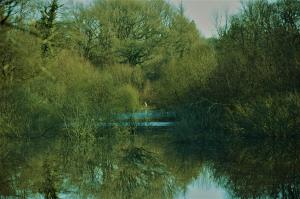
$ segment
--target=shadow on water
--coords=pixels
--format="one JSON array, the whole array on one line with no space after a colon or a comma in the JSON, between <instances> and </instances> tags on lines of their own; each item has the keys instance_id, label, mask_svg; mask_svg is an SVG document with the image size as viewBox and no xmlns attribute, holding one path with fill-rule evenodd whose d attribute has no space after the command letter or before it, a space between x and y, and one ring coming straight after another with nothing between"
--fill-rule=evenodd
<instances>
[{"instance_id":1,"label":"shadow on water","mask_svg":"<svg viewBox=\"0 0 300 199\"><path fill-rule=\"evenodd\" d=\"M158 129L152 129L153 133L148 132L137 134L130 139L128 135L119 135L114 138L100 138L93 140L81 142L68 141L61 139L36 140L32 142L16 142L1 140L0 147L0 198L44 198L48 199L63 198L118 198L122 199L155 198L232 198L300 198L300 157L299 140L292 140L288 142L268 140L215 139L211 138L200 140L196 142L185 141L177 142L172 132L159 132Z\"/></svg>"}]
</instances>

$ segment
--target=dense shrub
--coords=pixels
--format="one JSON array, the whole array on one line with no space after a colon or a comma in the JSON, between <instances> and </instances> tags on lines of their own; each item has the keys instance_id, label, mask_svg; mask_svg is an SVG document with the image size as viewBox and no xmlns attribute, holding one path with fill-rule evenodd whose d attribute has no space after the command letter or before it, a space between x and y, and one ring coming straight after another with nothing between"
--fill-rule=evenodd
<instances>
[{"instance_id":1,"label":"dense shrub","mask_svg":"<svg viewBox=\"0 0 300 199\"><path fill-rule=\"evenodd\" d=\"M133 112L138 110L139 106L139 95L136 89L129 85L126 85L119 88L116 93L115 100L115 105L117 112Z\"/></svg>"},{"instance_id":2,"label":"dense shrub","mask_svg":"<svg viewBox=\"0 0 300 199\"><path fill-rule=\"evenodd\" d=\"M227 116L227 121L226 125L229 131L240 135L240 134L248 136L265 136L280 137L299 136L300 126L300 98L299 94L289 94L287 95L275 96L264 98L259 98L251 102L243 104L237 104L228 112Z\"/></svg>"},{"instance_id":3,"label":"dense shrub","mask_svg":"<svg viewBox=\"0 0 300 199\"><path fill-rule=\"evenodd\" d=\"M115 114L123 112L133 112L141 109L140 102L146 102L151 108L176 110L184 126L207 132L227 130L240 135L251 134L274 136L283 136L296 135L299 128L298 119L299 98L298 94L300 86L299 75L300 34L299 23L299 0L281 0L273 1L261 0L245 2L240 12L229 18L225 27L219 29L219 37L208 41L201 37L194 22L185 17L182 6L179 10L163 0L148 1L128 0L108 0L96 1L88 6L72 10L73 15L69 17L60 16L58 21L59 1L51 0L40 4L44 9L40 10L32 4L20 4L21 0L0 4L0 17L3 21L0 25L0 134L16 136L26 135L33 136L50 135L65 132L68 137L93 137L101 123L113 120ZM24 6L29 14L24 20L22 13L14 12ZM44 14L37 20L38 13Z\"/></svg>"},{"instance_id":4,"label":"dense shrub","mask_svg":"<svg viewBox=\"0 0 300 199\"><path fill-rule=\"evenodd\" d=\"M6 90L11 94L6 96L2 95L1 121L0 119L2 134L20 135L32 137L43 136L50 136L65 132L68 137L74 137L81 138L94 136L102 122L110 118L113 113L120 112L131 112L137 109L139 104L138 93L131 85L123 86L118 81L122 80L114 79L109 72L103 73L96 69L83 59L79 57L72 57L70 52L66 51L62 51L56 57L45 60L42 72L39 75L19 85Z\"/></svg>"},{"instance_id":5,"label":"dense shrub","mask_svg":"<svg viewBox=\"0 0 300 199\"><path fill-rule=\"evenodd\" d=\"M155 93L157 97L157 102L160 106L167 107L171 107L175 108L184 104L194 102L201 97L201 92L206 89L207 79L211 73L214 69L216 62L215 63L214 53L213 49L207 44L205 43L199 43L195 48L191 50L190 54L186 55L179 59L174 59L169 63L163 66L161 70L161 77L158 81L154 83L155 87Z\"/></svg>"}]
</instances>

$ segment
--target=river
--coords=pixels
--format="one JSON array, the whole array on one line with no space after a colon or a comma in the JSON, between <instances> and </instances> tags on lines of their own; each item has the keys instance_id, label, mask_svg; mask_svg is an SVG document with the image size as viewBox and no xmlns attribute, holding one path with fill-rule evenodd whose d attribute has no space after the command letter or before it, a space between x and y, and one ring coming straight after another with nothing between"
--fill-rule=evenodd
<instances>
[{"instance_id":1,"label":"river","mask_svg":"<svg viewBox=\"0 0 300 199\"><path fill-rule=\"evenodd\" d=\"M194 141L179 141L173 136L177 134L171 129L161 131L156 128L134 134L126 133L115 133L111 131L100 137L78 141L67 140L62 138L38 139L27 141L14 141L1 139L0 144L0 198L75 198L136 199L146 198L153 199L197 199L202 198L206 199L247 198L300 198L300 142L296 140L285 141L263 140L246 140L236 139L232 140L211 138Z\"/></svg>"}]
</instances>

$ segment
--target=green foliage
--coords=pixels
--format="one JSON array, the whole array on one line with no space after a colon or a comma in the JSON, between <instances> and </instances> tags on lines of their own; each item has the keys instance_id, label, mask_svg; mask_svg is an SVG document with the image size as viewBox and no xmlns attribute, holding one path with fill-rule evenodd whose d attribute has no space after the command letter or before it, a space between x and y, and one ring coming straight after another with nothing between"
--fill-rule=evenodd
<instances>
[{"instance_id":1,"label":"green foliage","mask_svg":"<svg viewBox=\"0 0 300 199\"><path fill-rule=\"evenodd\" d=\"M190 74L184 75L183 69L177 73L170 70L169 75L174 74L174 80L165 87L171 88L166 96L166 102L172 104L169 96L175 95L177 104L184 104L180 109L184 121L188 121L185 126L195 126L196 131L200 129L202 133L214 131L219 134L225 130L230 134L234 132L238 135L286 137L298 135L299 128L298 121L299 114L290 107L297 107L300 101L298 96L300 83L298 78L300 74L299 65L300 44L299 13L300 2L296 0L289 0L267 1L263 0L245 2L241 12L229 18L228 24L219 30L219 38L210 40L215 49L216 65L211 61L203 68L210 72L200 74L204 74L200 79L206 83L194 82L189 79L196 70L192 69ZM219 105L222 114L208 111L215 104ZM202 103L204 99L210 103ZM201 59L198 63L205 63ZM187 85L181 89L180 85ZM164 74L163 79L169 76ZM188 100L183 101L184 97ZM176 89L173 89L174 84Z\"/></svg>"},{"instance_id":2,"label":"green foliage","mask_svg":"<svg viewBox=\"0 0 300 199\"><path fill-rule=\"evenodd\" d=\"M3 32L0 31L1 38L0 47L0 54L1 52L0 61L0 72L1 70L0 79L0 83L1 81L0 88L8 84L13 84L19 82L25 81L31 78L35 75L40 72L42 60L39 54L39 50L38 46L40 43L39 39L34 38L28 34L26 34L13 30Z\"/></svg>"},{"instance_id":3,"label":"green foliage","mask_svg":"<svg viewBox=\"0 0 300 199\"><path fill-rule=\"evenodd\" d=\"M41 18L39 22L38 20L38 28L41 34L41 39L42 37L43 42L41 47L43 56L47 56L51 54L51 40L53 40L52 36L53 37L55 29L55 23L59 6L58 4L58 0L52 0L50 4L46 6L45 5L43 9L41 12Z\"/></svg>"},{"instance_id":4,"label":"green foliage","mask_svg":"<svg viewBox=\"0 0 300 199\"><path fill-rule=\"evenodd\" d=\"M168 107L177 107L194 101L200 95L199 92L205 90L208 78L212 71L213 71L216 64L215 62L213 49L205 44L200 44L193 49L187 54L181 58L177 59L173 59L170 63L166 64L161 70L161 78L156 82L157 94L159 101L163 106Z\"/></svg>"},{"instance_id":5,"label":"green foliage","mask_svg":"<svg viewBox=\"0 0 300 199\"><path fill-rule=\"evenodd\" d=\"M236 104L227 116L229 120L226 124L230 131L237 134L242 134L250 136L265 136L280 137L282 138L292 136L298 136L300 127L300 98L299 94L290 94L286 96L274 96L266 98L258 99L249 103L243 104Z\"/></svg>"},{"instance_id":6,"label":"green foliage","mask_svg":"<svg viewBox=\"0 0 300 199\"><path fill-rule=\"evenodd\" d=\"M117 90L115 98L115 107L119 107L117 109L118 112L133 112L138 110L139 106L139 95L136 89L129 85L125 85Z\"/></svg>"},{"instance_id":7,"label":"green foliage","mask_svg":"<svg viewBox=\"0 0 300 199\"><path fill-rule=\"evenodd\" d=\"M213 38L206 41L199 33L194 22L185 17L182 6L178 9L161 0L97 0L90 5L71 9L72 17L65 17L58 12L62 3L56 0L40 3L39 10L33 5L39 2L27 3L20 1L5 1L0 3L0 73L1 106L0 114L1 134L17 136L26 135L31 137L62 133L68 137L85 138L92 138L97 134L102 122L112 121L114 114L124 112L133 112L141 109L140 102L145 102L152 108L176 110L182 120L181 124L207 132L227 130L242 134L252 130L254 134L275 136L295 134L299 124L292 119L299 113L291 113L290 106L298 107L299 100L298 95L300 84L299 56L300 52L299 0L284 0L272 1L262 0L245 2L241 12L231 17L227 26L219 29L219 38ZM29 15L24 18L23 8L26 8ZM37 12L42 14L39 19ZM20 9L20 13L13 12Z\"/></svg>"},{"instance_id":8,"label":"green foliage","mask_svg":"<svg viewBox=\"0 0 300 199\"><path fill-rule=\"evenodd\" d=\"M272 94L278 92L294 91L300 89L299 74L300 74L299 65L300 44L299 13L300 2L296 0L281 0L273 2L264 0L262 1L250 1L244 5L243 10L238 14L230 18L229 25L220 30L220 37L216 45L218 63L218 67L212 77L210 82L212 95L220 101L227 102L246 100L261 95Z\"/></svg>"},{"instance_id":9,"label":"green foliage","mask_svg":"<svg viewBox=\"0 0 300 199\"><path fill-rule=\"evenodd\" d=\"M151 59L151 55L159 45L166 31L161 19L162 13L167 14L169 7L164 2L159 0L155 1L142 1L130 0L126 1L116 0L103 0L97 1L88 9L79 11L75 16L76 18L75 25L80 29L79 36L74 41L79 44L79 49L82 54L97 66L109 66L110 64L119 63L134 65L143 64L146 60Z\"/></svg>"},{"instance_id":10,"label":"green foliage","mask_svg":"<svg viewBox=\"0 0 300 199\"><path fill-rule=\"evenodd\" d=\"M113 65L108 68L106 68L103 72L111 75L113 79L113 80L117 85L118 86L122 86L128 84L129 84L140 90L143 88L145 79L144 76L142 69L139 67L131 67L128 65L123 65L119 64L121 65Z\"/></svg>"},{"instance_id":11,"label":"green foliage","mask_svg":"<svg viewBox=\"0 0 300 199\"><path fill-rule=\"evenodd\" d=\"M71 56L71 52L66 51L62 51L57 57L51 58L45 61L40 73L25 82L21 85L19 84L14 87L7 88L7 94L3 93L1 103L4 108L1 111L1 125L2 133L8 134L32 137L41 136L52 136L58 133L62 133L61 129L64 129L65 135L71 138L89 138L95 136L101 122L109 118L112 113L123 111L134 111L139 107L138 92L129 85L122 87L108 72L102 73L87 63L84 59Z\"/></svg>"}]
</instances>

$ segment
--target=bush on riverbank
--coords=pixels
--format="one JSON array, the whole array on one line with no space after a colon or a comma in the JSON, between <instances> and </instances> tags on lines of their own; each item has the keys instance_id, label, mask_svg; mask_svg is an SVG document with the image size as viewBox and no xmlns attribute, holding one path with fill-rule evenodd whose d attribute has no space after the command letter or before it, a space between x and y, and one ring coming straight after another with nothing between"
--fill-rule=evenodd
<instances>
[{"instance_id":1,"label":"bush on riverbank","mask_svg":"<svg viewBox=\"0 0 300 199\"><path fill-rule=\"evenodd\" d=\"M287 1L279 0L277 1L251 1L245 2L240 12L228 18L226 26L218 28L219 37L209 43L214 46L217 63L210 73L204 74L205 84L199 81L185 87L185 93L177 96L176 102L183 102L183 106L179 104L179 108L184 109L182 117L190 123L186 126L196 126L196 129L204 132L216 129L219 126L232 135L242 135L280 137L287 137L299 134L300 129L299 122L299 100L300 49L299 8L300 2L296 0ZM209 111L213 104L218 104L226 110L222 116ZM180 85L172 84L180 89L181 81L176 81ZM204 99L208 99L208 104L202 103ZM190 124L194 122L199 125ZM187 109L185 104L189 104ZM183 75L183 79L187 77Z\"/></svg>"},{"instance_id":2,"label":"bush on riverbank","mask_svg":"<svg viewBox=\"0 0 300 199\"><path fill-rule=\"evenodd\" d=\"M121 112L132 112L141 108L140 101L152 108L163 109L176 109L184 126L207 132L228 132L238 135L252 134L272 136L287 136L298 130L297 112L293 112L291 107L298 107L298 94L300 86L300 57L299 0L247 1L239 13L228 18L227 25L218 29L219 37L207 40L201 36L194 22L185 17L183 8L176 8L163 0L151 1L132 0L127 2L121 0L105 1L96 1L88 6L79 9L72 7L72 17L59 16L59 1L53 0L42 4L48 12L39 19L36 18L42 10L34 5L13 1L7 4L0 4L0 10L16 9L25 6L29 15L26 20L17 12L7 18L0 11L0 18L5 20L0 26L0 99L0 134L19 136L23 134L42 135L65 130L67 136L82 137L94 135L100 122L112 119L112 115Z\"/></svg>"},{"instance_id":3,"label":"bush on riverbank","mask_svg":"<svg viewBox=\"0 0 300 199\"><path fill-rule=\"evenodd\" d=\"M288 94L284 94L258 98L250 102L237 102L231 105L224 105L210 102L209 100L203 100L200 102L183 107L178 110L178 114L182 118L179 124L180 129L180 133L179 137L206 135L211 136L220 136L224 135L228 136L251 137L268 137L281 138L298 137L300 134L300 94L296 93L290 93ZM183 130L185 133L181 134Z\"/></svg>"},{"instance_id":4,"label":"bush on riverbank","mask_svg":"<svg viewBox=\"0 0 300 199\"><path fill-rule=\"evenodd\" d=\"M263 98L260 98L251 102L243 104L235 104L227 115L227 121L226 126L229 131L237 135L256 136L265 136L285 138L286 137L299 136L300 124L300 94L286 94L288 95L275 96Z\"/></svg>"},{"instance_id":5,"label":"bush on riverbank","mask_svg":"<svg viewBox=\"0 0 300 199\"><path fill-rule=\"evenodd\" d=\"M129 110L135 110L139 103L138 94L130 85L122 88L112 77L109 73L101 73L82 58L71 56L71 52L66 51L62 51L59 55L44 62L43 69L38 76L9 88L5 91L8 93L6 97L2 94L3 99L2 104L0 121L1 127L1 133L12 137L19 136L33 137L46 136L51 136L62 133L71 138L87 138L95 135L99 127L100 123L111 117L113 113L123 111L125 106Z\"/></svg>"}]
</instances>

